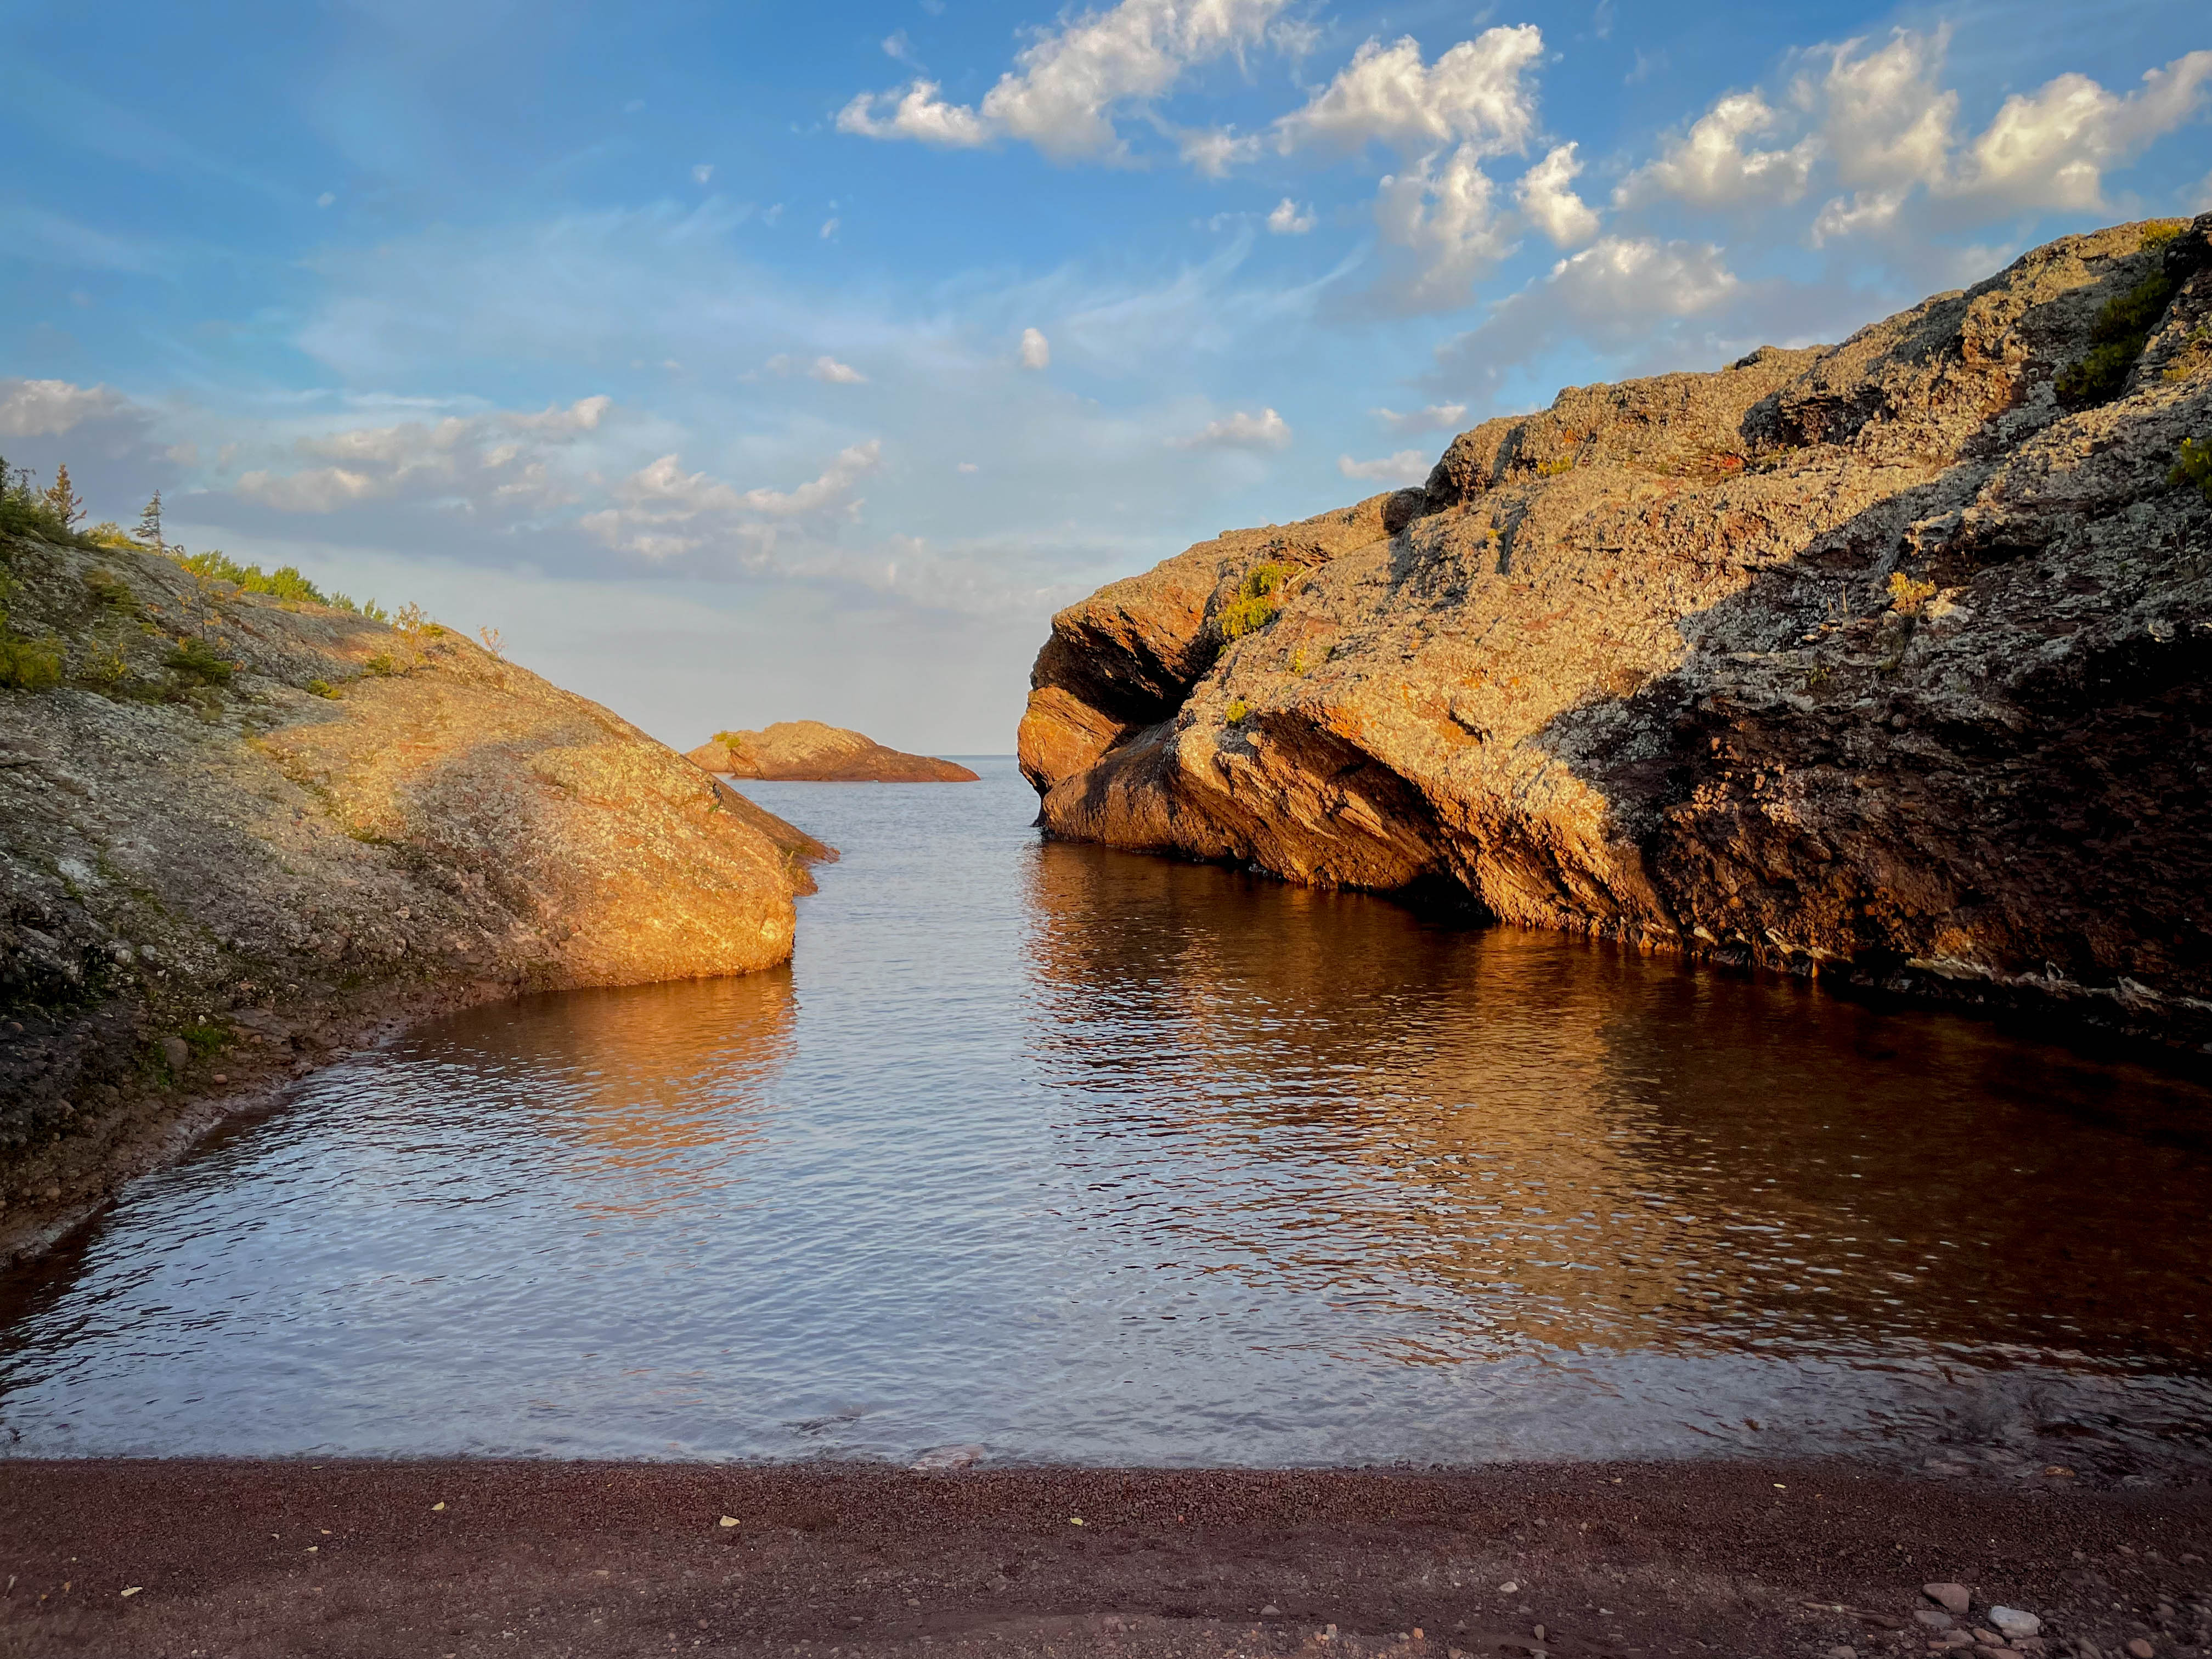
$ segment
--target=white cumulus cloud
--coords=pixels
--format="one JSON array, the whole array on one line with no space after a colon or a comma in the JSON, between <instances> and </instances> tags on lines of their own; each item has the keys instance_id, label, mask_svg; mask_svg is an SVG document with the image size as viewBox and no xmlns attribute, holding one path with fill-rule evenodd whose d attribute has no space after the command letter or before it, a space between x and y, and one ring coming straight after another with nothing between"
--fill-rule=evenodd
<instances>
[{"instance_id":1,"label":"white cumulus cloud","mask_svg":"<svg viewBox=\"0 0 2212 1659\"><path fill-rule=\"evenodd\" d=\"M1047 337L1038 328L1028 327L1023 331L1019 346L1020 362L1024 369L1038 371L1047 368L1050 362L1050 346Z\"/></svg>"},{"instance_id":2,"label":"white cumulus cloud","mask_svg":"<svg viewBox=\"0 0 2212 1659\"><path fill-rule=\"evenodd\" d=\"M1114 118L1122 106L1148 104L1168 94L1191 68L1267 41L1269 28L1289 0L1124 0L1107 9L1085 12L1034 40L975 108L945 102L937 83L918 79L899 92L859 94L840 111L838 130L878 139L908 139L952 147L973 147L1001 137L1027 143L1058 160L1116 156L1124 146Z\"/></svg>"},{"instance_id":3,"label":"white cumulus cloud","mask_svg":"<svg viewBox=\"0 0 2212 1659\"><path fill-rule=\"evenodd\" d=\"M1577 155L1577 145L1572 142L1556 147L1524 174L1516 187L1516 198L1524 215L1560 247L1572 248L1590 241L1599 228L1598 216L1572 189L1572 181L1582 171Z\"/></svg>"},{"instance_id":4,"label":"white cumulus cloud","mask_svg":"<svg viewBox=\"0 0 2212 1659\"><path fill-rule=\"evenodd\" d=\"M242 500L283 511L325 514L373 500L446 501L458 505L537 508L558 506L577 499L581 484L563 464L563 451L601 426L613 399L602 394L536 411L502 411L308 434L293 441L292 451L301 460L323 463L283 471L264 467L243 472L233 488Z\"/></svg>"},{"instance_id":5,"label":"white cumulus cloud","mask_svg":"<svg viewBox=\"0 0 2212 1659\"><path fill-rule=\"evenodd\" d=\"M1468 407L1464 403L1431 404L1418 410L1401 412L1380 406L1371 411L1393 434L1401 435L1425 431L1456 429L1466 414Z\"/></svg>"},{"instance_id":6,"label":"white cumulus cloud","mask_svg":"<svg viewBox=\"0 0 2212 1659\"><path fill-rule=\"evenodd\" d=\"M1478 147L1469 143L1441 160L1434 156L1381 180L1375 215L1384 241L1410 255L1407 267L1385 283L1384 295L1401 309L1415 312L1454 309L1468 302L1474 283L1514 249L1510 229L1495 211L1493 181L1480 167Z\"/></svg>"},{"instance_id":7,"label":"white cumulus cloud","mask_svg":"<svg viewBox=\"0 0 2212 1659\"><path fill-rule=\"evenodd\" d=\"M662 562L708 546L731 546L754 560L763 558L775 547L779 522L850 516L860 506L857 484L881 465L881 441L872 440L841 451L818 476L786 492L763 486L744 490L701 471L686 472L678 454L663 455L623 478L613 491L617 505L586 515L577 521L580 527L612 550Z\"/></svg>"},{"instance_id":8,"label":"white cumulus cloud","mask_svg":"<svg viewBox=\"0 0 2212 1659\"><path fill-rule=\"evenodd\" d=\"M1292 441L1292 431L1285 420L1271 406L1255 415L1240 410L1212 422L1197 432L1174 441L1174 447L1187 449L1282 449Z\"/></svg>"},{"instance_id":9,"label":"white cumulus cloud","mask_svg":"<svg viewBox=\"0 0 2212 1659\"><path fill-rule=\"evenodd\" d=\"M1474 146L1475 154L1497 154L1522 148L1535 126L1535 98L1523 77L1541 58L1544 41L1536 25L1490 28L1474 40L1460 42L1425 67L1418 43L1408 36L1387 47L1372 39L1358 48L1352 62L1302 108L1275 122L1276 143L1285 153L1311 147L1348 153L1377 142L1409 156L1455 143Z\"/></svg>"},{"instance_id":10,"label":"white cumulus cloud","mask_svg":"<svg viewBox=\"0 0 2212 1659\"><path fill-rule=\"evenodd\" d=\"M60 380L0 379L0 435L20 437L58 435L89 419L117 413L129 406L127 398L104 385L84 388Z\"/></svg>"},{"instance_id":11,"label":"white cumulus cloud","mask_svg":"<svg viewBox=\"0 0 2212 1659\"><path fill-rule=\"evenodd\" d=\"M1380 459L1361 461L1347 454L1340 455L1337 465L1340 475L1348 479L1401 484L1414 483L1425 480L1431 468L1431 458L1426 451L1407 449Z\"/></svg>"},{"instance_id":12,"label":"white cumulus cloud","mask_svg":"<svg viewBox=\"0 0 2212 1659\"><path fill-rule=\"evenodd\" d=\"M1701 208L1784 205L1801 198L1807 190L1820 141L1810 136L1787 148L1761 149L1750 142L1783 125L1783 117L1759 94L1753 92L1723 96L1656 159L1631 174L1615 191L1616 205L1627 206L1668 196Z\"/></svg>"},{"instance_id":13,"label":"white cumulus cloud","mask_svg":"<svg viewBox=\"0 0 2212 1659\"><path fill-rule=\"evenodd\" d=\"M1270 232L1278 234L1298 235L1307 234L1316 228L1318 219L1310 208L1302 209L1289 197L1285 197L1267 216L1267 224Z\"/></svg>"}]
</instances>

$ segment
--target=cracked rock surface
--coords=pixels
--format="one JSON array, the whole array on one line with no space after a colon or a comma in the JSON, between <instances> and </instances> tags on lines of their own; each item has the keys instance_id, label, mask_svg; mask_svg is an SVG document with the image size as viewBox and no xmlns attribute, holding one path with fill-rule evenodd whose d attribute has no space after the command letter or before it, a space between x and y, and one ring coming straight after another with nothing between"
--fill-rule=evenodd
<instances>
[{"instance_id":1,"label":"cracked rock surface","mask_svg":"<svg viewBox=\"0 0 2212 1659\"><path fill-rule=\"evenodd\" d=\"M2212 440L2212 216L2073 236L2034 251L1973 289L1936 297L1831 347L1760 350L1721 370L1566 390L1541 414L1491 421L1455 439L1425 485L1300 523L1224 534L1061 611L1036 662L1019 749L1049 834L1247 865L1303 882L1378 890L1446 889L1498 920L1911 991L2049 1004L2171 1041L2212 1039L2212 841L2203 834L2212 764L2212 502L2168 478L2184 439ZM2172 297L2117 397L2086 408L2062 401L2058 378L2087 353L2100 308L2154 277Z\"/></svg>"}]
</instances>

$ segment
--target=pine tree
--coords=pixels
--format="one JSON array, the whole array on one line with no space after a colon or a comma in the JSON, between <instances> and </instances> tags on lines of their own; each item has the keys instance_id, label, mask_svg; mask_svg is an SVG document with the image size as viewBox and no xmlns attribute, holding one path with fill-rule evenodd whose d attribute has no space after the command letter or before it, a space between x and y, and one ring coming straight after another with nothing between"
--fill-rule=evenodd
<instances>
[{"instance_id":1,"label":"pine tree","mask_svg":"<svg viewBox=\"0 0 2212 1659\"><path fill-rule=\"evenodd\" d=\"M73 531L84 513L84 501L74 494L66 465L58 465L56 481L44 494L45 501L65 529Z\"/></svg>"},{"instance_id":2,"label":"pine tree","mask_svg":"<svg viewBox=\"0 0 2212 1659\"><path fill-rule=\"evenodd\" d=\"M166 550L161 522L161 501L160 493L156 490L146 506L136 532L136 539L149 544L159 550Z\"/></svg>"}]
</instances>

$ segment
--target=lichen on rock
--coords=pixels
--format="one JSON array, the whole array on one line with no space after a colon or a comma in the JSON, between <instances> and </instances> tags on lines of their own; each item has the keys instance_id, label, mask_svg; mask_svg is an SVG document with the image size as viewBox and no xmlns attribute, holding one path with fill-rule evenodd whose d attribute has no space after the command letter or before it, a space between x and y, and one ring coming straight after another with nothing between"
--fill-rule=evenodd
<instances>
[{"instance_id":1,"label":"lichen on rock","mask_svg":"<svg viewBox=\"0 0 2212 1659\"><path fill-rule=\"evenodd\" d=\"M1036 662L1019 749L1048 834L1251 865L1297 881L1388 890L1445 885L1495 919L1897 988L2052 999L2129 1027L2199 1042L2212 1036L2212 941L2201 904L2212 877L2206 812L2212 769L2212 503L2179 477L2184 442L2212 431L2212 217L2062 239L1966 292L1940 295L1827 348L1759 350L1718 371L1565 390L1543 413L1488 422L1454 439L1425 484L1297 525L1226 533L1061 611ZM2069 407L2057 385L2110 331L2116 298L2168 294L2109 402ZM1261 564L1291 568L1260 626L1218 626Z\"/></svg>"}]
</instances>

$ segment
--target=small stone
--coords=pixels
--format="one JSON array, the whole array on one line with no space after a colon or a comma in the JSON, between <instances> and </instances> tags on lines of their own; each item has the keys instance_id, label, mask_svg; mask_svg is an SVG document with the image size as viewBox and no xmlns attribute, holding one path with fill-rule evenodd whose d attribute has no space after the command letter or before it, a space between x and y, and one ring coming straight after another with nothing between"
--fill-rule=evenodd
<instances>
[{"instance_id":1,"label":"small stone","mask_svg":"<svg viewBox=\"0 0 2212 1659\"><path fill-rule=\"evenodd\" d=\"M190 1057L189 1047L182 1037L173 1035L161 1038L158 1046L165 1063L172 1072L180 1072L185 1068Z\"/></svg>"},{"instance_id":2,"label":"small stone","mask_svg":"<svg viewBox=\"0 0 2212 1659\"><path fill-rule=\"evenodd\" d=\"M2039 1634L2043 1625L2039 1616L2027 1612L2000 1606L1991 1607L1988 1615L1989 1624L2006 1637L2033 1637Z\"/></svg>"},{"instance_id":3,"label":"small stone","mask_svg":"<svg viewBox=\"0 0 2212 1659\"><path fill-rule=\"evenodd\" d=\"M1987 1628L1976 1628L1972 1632L1972 1639L1982 1645L1993 1648L2005 1645L2004 1638L1994 1631Z\"/></svg>"},{"instance_id":4,"label":"small stone","mask_svg":"<svg viewBox=\"0 0 2212 1659\"><path fill-rule=\"evenodd\" d=\"M1826 1659L1857 1659L1857 1655L1855 1648L1846 1645L1838 1644L1829 1648L1826 1651Z\"/></svg>"},{"instance_id":5,"label":"small stone","mask_svg":"<svg viewBox=\"0 0 2212 1659\"><path fill-rule=\"evenodd\" d=\"M1275 1604L1270 1603L1262 1606L1259 1611L1261 1617L1274 1617L1280 1616L1280 1607Z\"/></svg>"},{"instance_id":6,"label":"small stone","mask_svg":"<svg viewBox=\"0 0 2212 1659\"><path fill-rule=\"evenodd\" d=\"M1518 1593L1519 1587L1516 1581L1508 1581L1498 1587L1498 1595L1510 1595Z\"/></svg>"},{"instance_id":7,"label":"small stone","mask_svg":"<svg viewBox=\"0 0 2212 1659\"><path fill-rule=\"evenodd\" d=\"M1929 1583L1923 1586L1923 1594L1953 1615L1964 1615L1971 1607L1971 1593L1964 1585L1950 1582Z\"/></svg>"},{"instance_id":8,"label":"small stone","mask_svg":"<svg viewBox=\"0 0 2212 1659\"><path fill-rule=\"evenodd\" d=\"M741 1524L738 1518L724 1514L719 1518L718 1526L726 1528L736 1528Z\"/></svg>"},{"instance_id":9,"label":"small stone","mask_svg":"<svg viewBox=\"0 0 2212 1659\"><path fill-rule=\"evenodd\" d=\"M1922 1624L1934 1630L1948 1630L1954 1626L1954 1617L1950 1613L1938 1609L1926 1608L1916 1611L1913 1617Z\"/></svg>"},{"instance_id":10,"label":"small stone","mask_svg":"<svg viewBox=\"0 0 2212 1659\"><path fill-rule=\"evenodd\" d=\"M965 1444L936 1448L921 1454L908 1467L916 1472L952 1472L969 1468L983 1460L986 1455L986 1449L979 1444Z\"/></svg>"},{"instance_id":11,"label":"small stone","mask_svg":"<svg viewBox=\"0 0 2212 1659\"><path fill-rule=\"evenodd\" d=\"M2130 1640L2127 1644L2127 1652L2136 1659L2154 1659L2155 1650L2152 1643L2147 1639L2139 1638Z\"/></svg>"}]
</instances>

